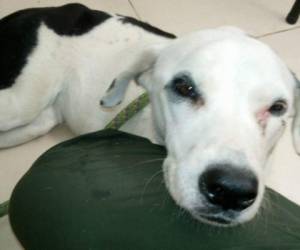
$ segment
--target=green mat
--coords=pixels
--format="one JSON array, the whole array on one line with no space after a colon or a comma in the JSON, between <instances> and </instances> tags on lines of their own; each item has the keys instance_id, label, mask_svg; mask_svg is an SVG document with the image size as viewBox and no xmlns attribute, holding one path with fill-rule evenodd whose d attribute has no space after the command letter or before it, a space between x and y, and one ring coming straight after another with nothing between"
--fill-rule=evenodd
<instances>
[{"instance_id":1,"label":"green mat","mask_svg":"<svg viewBox=\"0 0 300 250\"><path fill-rule=\"evenodd\" d=\"M232 228L219 228L203 224L195 220L187 213L175 205L166 190L163 181L161 166L166 153L163 147L151 143L143 138L112 130L104 131L82 136L60 144L51 149L39 158L14 189L9 209L10 219L14 232L26 250L155 250L254 250L293 250L300 250L300 208L272 190L267 191L264 205L259 214L252 222Z\"/></svg>"}]
</instances>

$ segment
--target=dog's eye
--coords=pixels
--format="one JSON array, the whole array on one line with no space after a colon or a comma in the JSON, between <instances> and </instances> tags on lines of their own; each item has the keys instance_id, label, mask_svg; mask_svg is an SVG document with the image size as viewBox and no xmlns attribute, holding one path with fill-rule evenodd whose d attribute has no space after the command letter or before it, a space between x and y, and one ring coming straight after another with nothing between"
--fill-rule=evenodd
<instances>
[{"instance_id":1,"label":"dog's eye","mask_svg":"<svg viewBox=\"0 0 300 250\"><path fill-rule=\"evenodd\" d=\"M275 116L279 116L283 115L286 111L287 109L287 105L286 101L282 100L280 100L276 101L269 109L269 112L273 115Z\"/></svg>"},{"instance_id":2,"label":"dog's eye","mask_svg":"<svg viewBox=\"0 0 300 250\"><path fill-rule=\"evenodd\" d=\"M179 77L174 79L172 85L173 89L175 92L177 94L182 97L186 97L192 99L193 101L197 101L198 100L200 96L196 89L194 85L188 78L183 76L184 77Z\"/></svg>"}]
</instances>

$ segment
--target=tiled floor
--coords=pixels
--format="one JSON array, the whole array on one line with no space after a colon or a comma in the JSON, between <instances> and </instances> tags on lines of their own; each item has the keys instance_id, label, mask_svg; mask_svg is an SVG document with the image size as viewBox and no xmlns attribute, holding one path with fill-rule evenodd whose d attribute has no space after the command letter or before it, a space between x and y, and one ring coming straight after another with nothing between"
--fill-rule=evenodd
<instances>
[{"instance_id":1,"label":"tiled floor","mask_svg":"<svg viewBox=\"0 0 300 250\"><path fill-rule=\"evenodd\" d=\"M289 66L293 70L300 76L300 20L297 25L291 26L285 23L284 18L295 0L250 0L246 1L234 0L221 1L217 0L172 0L166 1L154 0L82 0L78 1L91 7L133 16L149 22L171 32L182 34L206 27L214 27L224 25L234 25L242 28L252 35L271 45L285 60ZM34 141L15 148L0 151L0 202L9 198L12 189L18 180L30 166L33 161L43 152L55 144L73 136L65 127L60 126L47 135ZM275 152L273 159L273 168L268 181L269 185L287 197L300 205L300 179L300 159L293 150L289 130L287 130ZM74 1L66 0L0 0L0 18L7 14L22 8L59 5ZM14 250L21 249L10 230L7 217L0 219L0 250Z\"/></svg>"}]
</instances>

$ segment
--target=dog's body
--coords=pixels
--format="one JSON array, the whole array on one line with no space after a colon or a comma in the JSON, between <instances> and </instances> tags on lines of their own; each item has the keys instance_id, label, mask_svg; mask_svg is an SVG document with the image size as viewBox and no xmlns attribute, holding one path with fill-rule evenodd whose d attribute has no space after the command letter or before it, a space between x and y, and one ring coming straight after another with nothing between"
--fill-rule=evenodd
<instances>
[{"instance_id":1,"label":"dog's body","mask_svg":"<svg viewBox=\"0 0 300 250\"><path fill-rule=\"evenodd\" d=\"M116 76L131 66L138 54L143 52L145 47L175 37L172 35L129 17L108 14L104 12L91 10L79 4L70 4L57 8L30 9L15 13L1 20L0 25L1 49L0 88L0 148L14 146L46 133L56 125L63 122L76 134L83 134L101 129L124 107L124 103L115 109L106 110L100 107L100 100ZM130 91L130 100L138 95L138 91Z\"/></svg>"},{"instance_id":2,"label":"dog's body","mask_svg":"<svg viewBox=\"0 0 300 250\"><path fill-rule=\"evenodd\" d=\"M63 7L25 10L0 20L0 148L17 145L46 133L58 123L65 122L74 133L80 134L102 129L125 105L122 101L130 81L134 80L148 91L151 100L152 114L146 108L134 121L134 133L156 138L166 145L168 153L164 166L166 184L175 201L197 218L214 223L231 225L247 221L255 215L263 198L265 168L267 160L283 131L288 117L295 113L293 134L295 148L300 154L300 92L295 78L286 66L270 48L235 28L224 28L203 30L177 39L173 35L131 18L91 10L79 4L70 4ZM137 98L139 91L130 89L128 99Z\"/></svg>"}]
</instances>

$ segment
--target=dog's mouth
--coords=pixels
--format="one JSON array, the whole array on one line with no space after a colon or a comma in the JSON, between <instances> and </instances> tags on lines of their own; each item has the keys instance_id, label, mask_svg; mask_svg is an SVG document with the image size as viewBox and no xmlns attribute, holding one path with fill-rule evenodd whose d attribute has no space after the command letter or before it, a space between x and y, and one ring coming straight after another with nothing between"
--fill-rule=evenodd
<instances>
[{"instance_id":1,"label":"dog's mouth","mask_svg":"<svg viewBox=\"0 0 300 250\"><path fill-rule=\"evenodd\" d=\"M222 226L228 226L235 225L234 221L231 219L227 217L219 215L200 215L199 214L198 219L203 221L209 224L217 225Z\"/></svg>"},{"instance_id":2,"label":"dog's mouth","mask_svg":"<svg viewBox=\"0 0 300 250\"><path fill-rule=\"evenodd\" d=\"M204 212L198 209L197 209L190 212L194 218L207 224L209 224L219 226L233 226L239 224L239 223L237 220L238 214L235 213L237 212L230 211L224 212L218 211L220 212L208 212L206 211Z\"/></svg>"}]
</instances>

